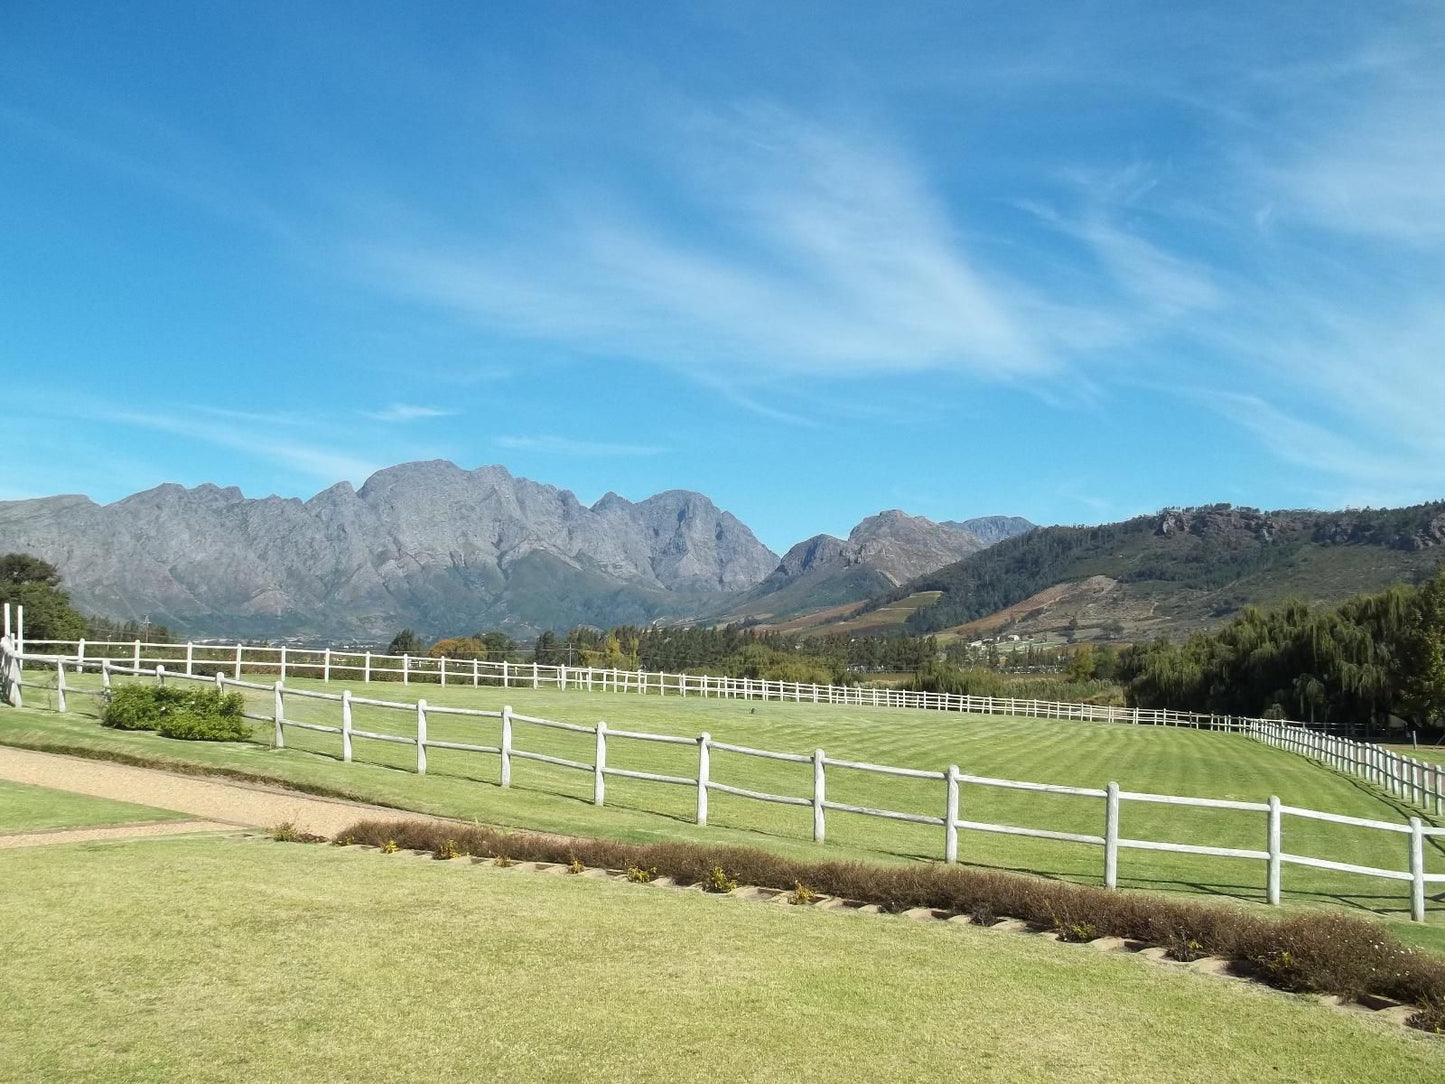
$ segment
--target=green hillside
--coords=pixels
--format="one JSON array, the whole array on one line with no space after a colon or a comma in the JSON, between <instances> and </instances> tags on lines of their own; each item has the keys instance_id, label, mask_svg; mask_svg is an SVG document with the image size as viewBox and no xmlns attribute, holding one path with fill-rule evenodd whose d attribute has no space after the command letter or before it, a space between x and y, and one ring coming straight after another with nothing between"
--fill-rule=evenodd
<instances>
[{"instance_id":1,"label":"green hillside","mask_svg":"<svg viewBox=\"0 0 1445 1084\"><path fill-rule=\"evenodd\" d=\"M1090 615L1098 624L1144 625L1148 632L1179 632L1220 622L1247 605L1301 598L1310 602L1330 602L1399 582L1415 582L1434 569L1445 554L1445 501L1401 509L1336 512L1291 511L1267 512L1225 505L1180 509L1101 526L1043 528L1001 543L908 583L874 603L878 609L916 591L941 591L938 601L913 613L905 623L910 632L932 632L971 622L1015 605L1048 588L1098 576L1116 580L1122 589Z\"/></svg>"}]
</instances>

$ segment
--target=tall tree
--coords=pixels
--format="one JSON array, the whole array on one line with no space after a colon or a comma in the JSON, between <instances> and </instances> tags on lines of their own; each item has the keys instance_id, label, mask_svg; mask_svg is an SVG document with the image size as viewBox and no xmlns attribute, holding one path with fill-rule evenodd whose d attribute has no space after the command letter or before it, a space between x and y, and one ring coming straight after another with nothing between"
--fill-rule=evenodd
<instances>
[{"instance_id":1,"label":"tall tree","mask_svg":"<svg viewBox=\"0 0 1445 1084\"><path fill-rule=\"evenodd\" d=\"M13 553L0 556L0 603L24 606L24 631L27 640L76 640L86 635L86 619L70 605L68 593L60 587L61 579L55 567L40 559L26 554Z\"/></svg>"}]
</instances>

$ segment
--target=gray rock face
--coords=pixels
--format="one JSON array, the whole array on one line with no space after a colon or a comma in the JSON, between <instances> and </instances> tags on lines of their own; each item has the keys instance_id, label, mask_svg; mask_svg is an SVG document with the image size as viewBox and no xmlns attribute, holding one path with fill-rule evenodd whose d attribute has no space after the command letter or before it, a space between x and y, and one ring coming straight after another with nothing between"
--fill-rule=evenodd
<instances>
[{"instance_id":1,"label":"gray rock face","mask_svg":"<svg viewBox=\"0 0 1445 1084\"><path fill-rule=\"evenodd\" d=\"M357 492L343 482L306 501L279 498L247 499L234 487L164 485L102 507L76 495L0 504L0 550L29 552L57 564L79 609L121 618L148 616L194 634L387 637L405 623L431 634L459 634L498 625L522 633L581 622L605 624L701 610L713 600L757 585L779 562L746 526L699 494L672 490L633 504L611 493L587 509L570 492L509 475L500 465L466 471L446 461L397 465L374 474Z\"/></svg>"},{"instance_id":2,"label":"gray rock face","mask_svg":"<svg viewBox=\"0 0 1445 1084\"><path fill-rule=\"evenodd\" d=\"M892 509L864 519L852 529L846 541L822 533L793 546L763 582L730 613L763 614L776 618L857 601L959 560L1006 537L1034 528L1033 523L1018 517L986 517L974 520L939 523Z\"/></svg>"}]
</instances>

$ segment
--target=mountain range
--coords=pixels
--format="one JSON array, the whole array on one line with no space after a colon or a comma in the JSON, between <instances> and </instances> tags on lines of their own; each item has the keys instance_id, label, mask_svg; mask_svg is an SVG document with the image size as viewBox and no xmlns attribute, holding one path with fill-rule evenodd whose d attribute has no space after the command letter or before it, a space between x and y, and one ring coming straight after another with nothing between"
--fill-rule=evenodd
<instances>
[{"instance_id":1,"label":"mountain range","mask_svg":"<svg viewBox=\"0 0 1445 1084\"><path fill-rule=\"evenodd\" d=\"M634 503L610 492L588 508L568 491L513 476L500 465L464 470L445 460L403 464L377 472L358 490L343 481L308 499L246 498L236 487L163 485L102 506L80 495L0 503L0 552L28 552L57 565L78 609L120 620L147 617L193 636L387 638L404 624L436 637L498 627L523 637L545 628L804 612L838 601L857 602L1034 525L1004 516L941 524L895 511L864 519L845 541L821 535L793 548L781 561L743 523L699 493L670 490Z\"/></svg>"}]
</instances>

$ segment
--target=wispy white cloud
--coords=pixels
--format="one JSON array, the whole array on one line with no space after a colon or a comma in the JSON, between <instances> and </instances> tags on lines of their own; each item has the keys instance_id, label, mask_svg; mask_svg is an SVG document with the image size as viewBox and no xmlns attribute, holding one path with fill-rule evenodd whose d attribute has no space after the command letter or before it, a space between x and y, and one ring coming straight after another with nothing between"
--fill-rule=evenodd
<instances>
[{"instance_id":1,"label":"wispy white cloud","mask_svg":"<svg viewBox=\"0 0 1445 1084\"><path fill-rule=\"evenodd\" d=\"M407 422L422 419L455 416L461 411L418 405L394 403L384 409L376 411L362 411L363 415L374 420L386 422Z\"/></svg>"},{"instance_id":2,"label":"wispy white cloud","mask_svg":"<svg viewBox=\"0 0 1445 1084\"><path fill-rule=\"evenodd\" d=\"M362 242L360 252L379 286L465 314L489 328L594 354L631 356L689 372L725 376L734 384L779 373L833 376L952 369L992 379L1026 378L1059 369L1057 314L1048 300L969 253L946 207L914 161L882 139L829 131L774 109L750 109L728 118L702 120L709 168L700 168L684 151L673 165L692 210L715 227L703 233L630 208L623 195L589 193L532 225L526 237L512 243L480 238L473 246Z\"/></svg>"},{"instance_id":3,"label":"wispy white cloud","mask_svg":"<svg viewBox=\"0 0 1445 1084\"><path fill-rule=\"evenodd\" d=\"M188 416L190 412L173 414L125 409L96 404L77 408L77 413L98 420L162 432L230 449L274 463L316 479L331 482L343 479L355 481L365 479L382 465L330 446L264 432L254 426L238 427L211 421L201 421Z\"/></svg>"},{"instance_id":4,"label":"wispy white cloud","mask_svg":"<svg viewBox=\"0 0 1445 1084\"><path fill-rule=\"evenodd\" d=\"M520 436L495 436L493 443L504 449L566 456L589 457L622 457L651 456L665 453L667 449L659 446L582 440L552 435Z\"/></svg>"}]
</instances>

